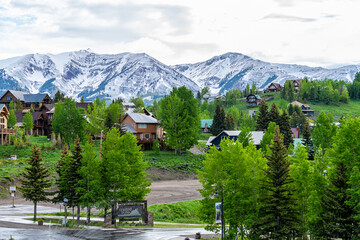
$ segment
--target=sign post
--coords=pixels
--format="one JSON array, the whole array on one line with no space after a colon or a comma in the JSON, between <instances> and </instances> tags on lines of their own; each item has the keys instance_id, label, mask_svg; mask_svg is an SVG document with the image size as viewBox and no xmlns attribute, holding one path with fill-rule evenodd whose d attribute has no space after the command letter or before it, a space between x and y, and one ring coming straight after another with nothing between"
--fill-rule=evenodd
<instances>
[{"instance_id":1,"label":"sign post","mask_svg":"<svg viewBox=\"0 0 360 240\"><path fill-rule=\"evenodd\" d=\"M16 186L10 186L10 190L11 196L13 199L12 208L15 208L14 202L16 189Z\"/></svg>"},{"instance_id":2,"label":"sign post","mask_svg":"<svg viewBox=\"0 0 360 240\"><path fill-rule=\"evenodd\" d=\"M67 221L67 207L68 199L66 198L63 199L64 207L64 223L62 224L66 225Z\"/></svg>"}]
</instances>

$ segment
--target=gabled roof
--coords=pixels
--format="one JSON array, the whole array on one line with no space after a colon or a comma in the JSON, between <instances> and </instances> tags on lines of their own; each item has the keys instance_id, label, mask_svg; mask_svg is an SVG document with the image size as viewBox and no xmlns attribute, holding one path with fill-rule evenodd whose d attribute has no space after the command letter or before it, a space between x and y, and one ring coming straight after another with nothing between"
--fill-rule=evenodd
<instances>
[{"instance_id":1,"label":"gabled roof","mask_svg":"<svg viewBox=\"0 0 360 240\"><path fill-rule=\"evenodd\" d=\"M26 94L30 94L30 93L22 91L10 90L9 91L10 93L19 100L22 101L24 101L25 100L24 95Z\"/></svg>"},{"instance_id":2,"label":"gabled roof","mask_svg":"<svg viewBox=\"0 0 360 240\"><path fill-rule=\"evenodd\" d=\"M127 132L130 132L134 134L138 132L128 124L124 124L124 128L125 128Z\"/></svg>"},{"instance_id":3,"label":"gabled roof","mask_svg":"<svg viewBox=\"0 0 360 240\"><path fill-rule=\"evenodd\" d=\"M272 85L273 85L277 88L282 88L282 86L278 83L271 83L268 88Z\"/></svg>"},{"instance_id":4,"label":"gabled roof","mask_svg":"<svg viewBox=\"0 0 360 240\"><path fill-rule=\"evenodd\" d=\"M135 108L136 106L134 103L130 102L122 102L122 105L125 107Z\"/></svg>"},{"instance_id":5,"label":"gabled roof","mask_svg":"<svg viewBox=\"0 0 360 240\"><path fill-rule=\"evenodd\" d=\"M137 123L156 123L154 124L158 123L157 119L154 118L150 116L148 116L142 113L126 113L124 117L124 119L127 115L128 116L133 119L134 122Z\"/></svg>"},{"instance_id":6,"label":"gabled roof","mask_svg":"<svg viewBox=\"0 0 360 240\"><path fill-rule=\"evenodd\" d=\"M221 133L216 136L211 136L208 140L206 144L207 145L212 145L213 140L214 140L220 136L224 133L229 137L238 137L241 132L242 131L232 130L225 130L221 132ZM250 132L254 145L260 145L260 143L263 137L264 133L263 131L252 131Z\"/></svg>"},{"instance_id":7,"label":"gabled roof","mask_svg":"<svg viewBox=\"0 0 360 240\"><path fill-rule=\"evenodd\" d=\"M9 110L7 108L5 104L0 104L0 113L3 111L7 112L6 113L6 115L5 116L9 114Z\"/></svg>"},{"instance_id":8,"label":"gabled roof","mask_svg":"<svg viewBox=\"0 0 360 240\"><path fill-rule=\"evenodd\" d=\"M24 94L23 97L25 99L20 101L24 101L26 103L31 103L42 102L42 100L48 95L46 94Z\"/></svg>"},{"instance_id":9,"label":"gabled roof","mask_svg":"<svg viewBox=\"0 0 360 240\"><path fill-rule=\"evenodd\" d=\"M209 128L213 123L213 119L201 119L201 128L205 128L205 124L207 124Z\"/></svg>"},{"instance_id":10,"label":"gabled roof","mask_svg":"<svg viewBox=\"0 0 360 240\"><path fill-rule=\"evenodd\" d=\"M47 108L45 109L49 111L52 110L54 108L55 104L43 104L41 108L42 109L43 108Z\"/></svg>"},{"instance_id":11,"label":"gabled roof","mask_svg":"<svg viewBox=\"0 0 360 240\"><path fill-rule=\"evenodd\" d=\"M32 116L34 121L38 119L42 116L42 112L32 112Z\"/></svg>"},{"instance_id":12,"label":"gabled roof","mask_svg":"<svg viewBox=\"0 0 360 240\"><path fill-rule=\"evenodd\" d=\"M54 114L55 108L54 106L50 111L46 112L48 114Z\"/></svg>"}]
</instances>

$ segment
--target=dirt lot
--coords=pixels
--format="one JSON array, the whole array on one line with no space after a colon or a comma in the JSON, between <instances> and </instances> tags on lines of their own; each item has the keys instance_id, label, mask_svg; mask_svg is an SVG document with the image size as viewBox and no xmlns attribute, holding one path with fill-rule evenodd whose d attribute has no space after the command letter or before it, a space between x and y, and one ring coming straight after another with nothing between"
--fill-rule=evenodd
<instances>
[{"instance_id":1,"label":"dirt lot","mask_svg":"<svg viewBox=\"0 0 360 240\"><path fill-rule=\"evenodd\" d=\"M150 205L166 203L172 203L181 201L201 199L201 194L200 196L199 192L195 190L201 188L201 184L197 180L192 179L188 180L176 180L154 181L151 186L152 192L147 196L148 204ZM12 198L7 197L0 200L0 205L12 205ZM24 200L23 198L15 197L15 204L27 204L31 205L32 203ZM50 203L42 203L44 202L38 204L44 206L49 206L58 207L57 205Z\"/></svg>"}]
</instances>

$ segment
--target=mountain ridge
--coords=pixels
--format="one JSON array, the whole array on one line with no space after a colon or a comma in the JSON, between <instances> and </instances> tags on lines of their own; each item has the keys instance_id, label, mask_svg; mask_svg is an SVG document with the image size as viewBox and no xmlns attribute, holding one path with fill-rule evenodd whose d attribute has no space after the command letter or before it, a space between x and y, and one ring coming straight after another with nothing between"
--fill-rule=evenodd
<instances>
[{"instance_id":1,"label":"mountain ridge","mask_svg":"<svg viewBox=\"0 0 360 240\"><path fill-rule=\"evenodd\" d=\"M108 99L121 97L125 99L138 95L153 98L166 95L175 87L185 86L194 92L198 91L205 86L210 87L212 94L223 93L233 88L244 89L246 85L254 83L259 88L264 88L272 82L283 84L286 80L306 77L320 80L328 78L347 81L352 81L356 73L360 71L360 65L351 65L335 68L309 67L305 65L271 63L252 58L240 53L230 52L214 57L202 62L189 64L167 65L145 53L132 53L128 52L113 54L96 54L89 49L55 54L31 54L0 60L0 91L18 88L32 93L45 92L52 95L58 90L71 97L78 99L82 97L88 100L92 100L97 97Z\"/></svg>"}]
</instances>

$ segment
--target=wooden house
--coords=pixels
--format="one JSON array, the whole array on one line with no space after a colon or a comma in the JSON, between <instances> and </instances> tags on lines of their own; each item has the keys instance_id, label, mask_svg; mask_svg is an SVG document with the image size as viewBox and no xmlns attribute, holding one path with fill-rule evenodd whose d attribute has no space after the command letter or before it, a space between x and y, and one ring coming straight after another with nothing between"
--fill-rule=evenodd
<instances>
[{"instance_id":1,"label":"wooden house","mask_svg":"<svg viewBox=\"0 0 360 240\"><path fill-rule=\"evenodd\" d=\"M251 107L259 105L262 99L261 98L259 95L251 94L250 94L246 97L247 107Z\"/></svg>"},{"instance_id":2,"label":"wooden house","mask_svg":"<svg viewBox=\"0 0 360 240\"><path fill-rule=\"evenodd\" d=\"M297 101L293 101L291 104L295 106L299 106L304 114L307 116L314 116L314 110L311 110L309 105L308 104L304 104Z\"/></svg>"},{"instance_id":3,"label":"wooden house","mask_svg":"<svg viewBox=\"0 0 360 240\"><path fill-rule=\"evenodd\" d=\"M0 98L0 104L5 104L8 108L10 103L12 100L15 104L18 100L22 103L23 107L23 109L31 109L31 105L33 107L34 111L38 111L40 108L42 104L49 104L54 103L50 96L47 94L32 94L27 92L11 90L7 90Z\"/></svg>"},{"instance_id":4,"label":"wooden house","mask_svg":"<svg viewBox=\"0 0 360 240\"><path fill-rule=\"evenodd\" d=\"M265 92L280 92L282 90L282 86L278 83L272 83L266 88Z\"/></svg>"},{"instance_id":5,"label":"wooden house","mask_svg":"<svg viewBox=\"0 0 360 240\"><path fill-rule=\"evenodd\" d=\"M300 83L301 80L289 80L293 82L291 83L293 83L295 92L298 92L299 91Z\"/></svg>"},{"instance_id":6,"label":"wooden house","mask_svg":"<svg viewBox=\"0 0 360 240\"><path fill-rule=\"evenodd\" d=\"M214 146L219 149L220 149L220 144L223 139L228 138L228 139L236 141L241 131L229 130L223 130L219 135L215 136L211 136L208 140L206 144L208 146ZM251 138L255 146L258 148L260 147L260 143L263 137L264 133L263 131L251 131L250 134L251 134Z\"/></svg>"},{"instance_id":7,"label":"wooden house","mask_svg":"<svg viewBox=\"0 0 360 240\"><path fill-rule=\"evenodd\" d=\"M49 132L48 131L46 119L46 117L44 117L44 114L45 113L37 111L39 112L33 112L31 113L33 118L33 128L31 132L31 134L40 135L44 136L42 135L48 136ZM26 113L24 112L17 112L15 113L17 121L17 122L15 126L19 127L23 127L23 119Z\"/></svg>"},{"instance_id":8,"label":"wooden house","mask_svg":"<svg viewBox=\"0 0 360 240\"><path fill-rule=\"evenodd\" d=\"M122 121L126 129L134 134L138 140L138 144L142 146L142 150L151 150L155 139L162 141L163 137L163 130L160 126L156 118L153 117L153 116L142 113L135 113L129 112L125 114L125 115Z\"/></svg>"},{"instance_id":9,"label":"wooden house","mask_svg":"<svg viewBox=\"0 0 360 240\"><path fill-rule=\"evenodd\" d=\"M7 128L7 122L9 118L9 112L5 104L0 104L0 144L2 145L7 142L10 142L10 135L15 134L16 134L16 130Z\"/></svg>"}]
</instances>

